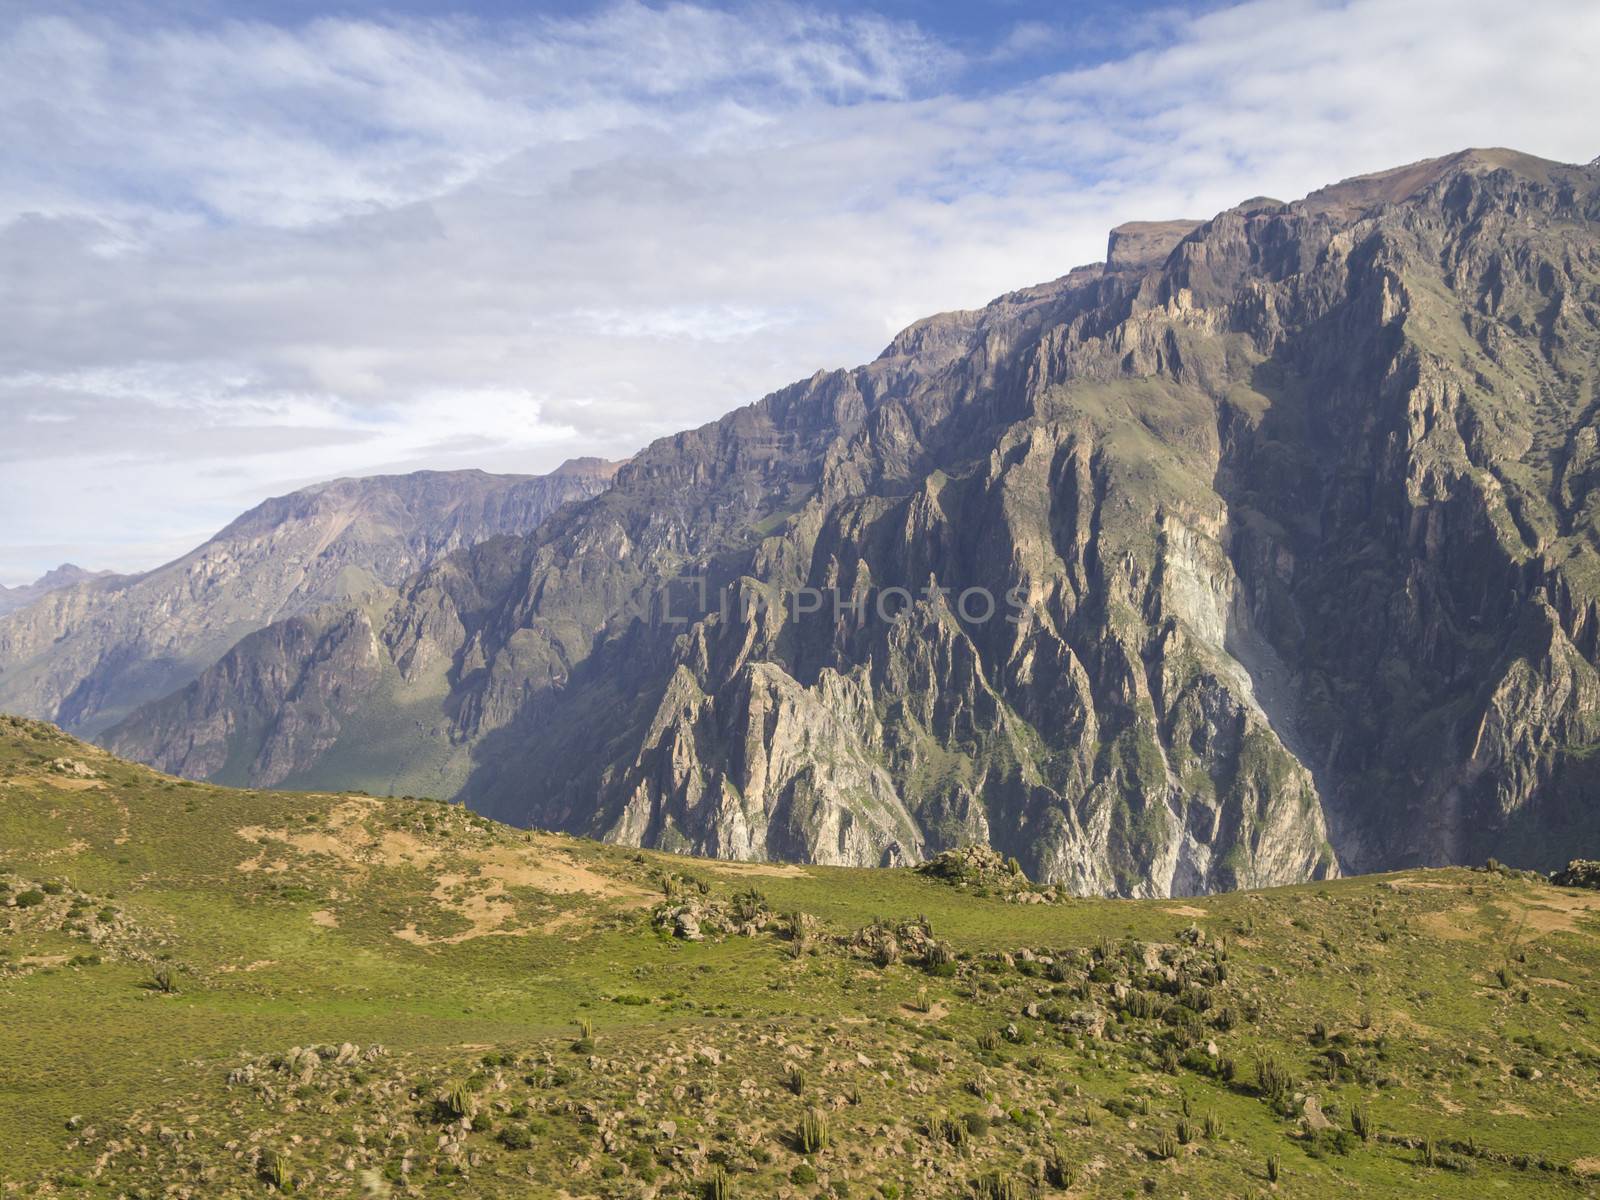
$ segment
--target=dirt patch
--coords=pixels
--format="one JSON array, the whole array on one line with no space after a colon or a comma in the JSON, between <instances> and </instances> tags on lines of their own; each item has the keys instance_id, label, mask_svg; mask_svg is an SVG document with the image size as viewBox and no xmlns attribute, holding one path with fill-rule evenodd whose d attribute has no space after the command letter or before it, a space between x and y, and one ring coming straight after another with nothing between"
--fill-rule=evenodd
<instances>
[{"instance_id":1,"label":"dirt patch","mask_svg":"<svg viewBox=\"0 0 1600 1200\"><path fill-rule=\"evenodd\" d=\"M1391 887L1403 890L1408 889L1437 890L1463 890L1466 885L1459 882L1421 878L1414 875L1407 875L1389 881Z\"/></svg>"},{"instance_id":2,"label":"dirt patch","mask_svg":"<svg viewBox=\"0 0 1600 1200\"><path fill-rule=\"evenodd\" d=\"M79 792L87 790L103 789L107 786L102 780L65 777L54 775L45 775L39 777L41 781L58 790L73 792Z\"/></svg>"},{"instance_id":3,"label":"dirt patch","mask_svg":"<svg viewBox=\"0 0 1600 1200\"><path fill-rule=\"evenodd\" d=\"M1164 906L1162 911L1175 915L1193 918L1206 917L1210 915L1204 910L1191 905L1179 904L1180 905Z\"/></svg>"},{"instance_id":4,"label":"dirt patch","mask_svg":"<svg viewBox=\"0 0 1600 1200\"><path fill-rule=\"evenodd\" d=\"M1550 889L1539 893L1537 899L1526 904L1523 911L1528 927L1540 933L1580 932L1579 919L1600 914L1600 894Z\"/></svg>"},{"instance_id":5,"label":"dirt patch","mask_svg":"<svg viewBox=\"0 0 1600 1200\"><path fill-rule=\"evenodd\" d=\"M1574 986L1567 981L1549 977L1535 977L1530 977L1529 982L1533 984L1554 987L1560 989L1570 989Z\"/></svg>"},{"instance_id":6,"label":"dirt patch","mask_svg":"<svg viewBox=\"0 0 1600 1200\"><path fill-rule=\"evenodd\" d=\"M524 887L550 895L582 895L598 900L622 900L630 907L647 906L655 897L641 888L594 872L549 846L539 843L524 847L501 847L458 854L476 869L470 873L447 873L439 875L432 894L441 907L467 920L470 928L448 936L432 937L410 923L393 935L416 945L453 944L483 936L523 936L531 932L554 932L577 921L578 913L563 913L539 927L512 927L517 912L506 889Z\"/></svg>"},{"instance_id":7,"label":"dirt patch","mask_svg":"<svg viewBox=\"0 0 1600 1200\"><path fill-rule=\"evenodd\" d=\"M375 870L409 867L437 872L431 895L440 908L465 920L469 928L449 935L431 936L414 922L394 931L394 936L417 945L451 944L485 936L523 936L535 929L516 926L517 908L508 889L524 888L554 896L580 896L644 907L655 898L641 887L602 874L576 862L556 839L538 837L525 844L482 848L430 844L411 833L393 830L371 831L366 821L382 806L378 801L355 799L334 804L323 827L308 829L273 829L248 825L235 831L238 837L261 848L235 867L242 872L283 870L287 863L267 860L273 850L284 845L304 855L332 859L352 875L361 876ZM332 910L319 910L310 919L322 928L339 926ZM559 927L574 918L564 913L544 928Z\"/></svg>"},{"instance_id":8,"label":"dirt patch","mask_svg":"<svg viewBox=\"0 0 1600 1200\"><path fill-rule=\"evenodd\" d=\"M903 1014L911 1019L931 1022L939 1020L948 1015L949 1010L946 1001L940 1000L934 1003L927 1012L920 1011L913 1005L909 1003L903 1003L899 1006Z\"/></svg>"},{"instance_id":9,"label":"dirt patch","mask_svg":"<svg viewBox=\"0 0 1600 1200\"><path fill-rule=\"evenodd\" d=\"M696 865L723 874L793 878L807 876L807 870L798 864L751 862L717 861L705 861Z\"/></svg>"},{"instance_id":10,"label":"dirt patch","mask_svg":"<svg viewBox=\"0 0 1600 1200\"><path fill-rule=\"evenodd\" d=\"M1579 1174L1589 1176L1600 1175L1600 1157L1586 1157L1573 1160L1571 1165L1574 1171Z\"/></svg>"},{"instance_id":11,"label":"dirt patch","mask_svg":"<svg viewBox=\"0 0 1600 1200\"><path fill-rule=\"evenodd\" d=\"M503 882L492 878L484 890L476 890L472 885L482 879L481 875L472 878L459 874L446 873L439 876L431 893L440 906L469 921L469 929L448 936L431 936L418 929L415 923L408 923L405 927L394 932L394 936L415 945L454 944L484 936L523 936L528 929L509 929L505 927L516 916L516 910L506 897Z\"/></svg>"},{"instance_id":12,"label":"dirt patch","mask_svg":"<svg viewBox=\"0 0 1600 1200\"><path fill-rule=\"evenodd\" d=\"M1479 940L1486 931L1477 922L1477 913L1474 909L1458 908L1424 914L1419 923L1432 935L1446 940L1461 941Z\"/></svg>"}]
</instances>

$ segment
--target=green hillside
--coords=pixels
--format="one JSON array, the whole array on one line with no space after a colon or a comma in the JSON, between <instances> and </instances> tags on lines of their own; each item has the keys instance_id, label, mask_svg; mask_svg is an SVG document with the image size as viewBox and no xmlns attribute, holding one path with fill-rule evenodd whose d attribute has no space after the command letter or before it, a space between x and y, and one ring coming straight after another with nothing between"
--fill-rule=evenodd
<instances>
[{"instance_id":1,"label":"green hillside","mask_svg":"<svg viewBox=\"0 0 1600 1200\"><path fill-rule=\"evenodd\" d=\"M1097 901L1057 898L976 852L945 873L716 863L513 830L435 801L231 790L161 777L31 721L0 721L0 1196L357 1196L850 1197L1591 1195L1600 1164L1600 896L1497 870L1418 871L1191 900Z\"/></svg>"}]
</instances>

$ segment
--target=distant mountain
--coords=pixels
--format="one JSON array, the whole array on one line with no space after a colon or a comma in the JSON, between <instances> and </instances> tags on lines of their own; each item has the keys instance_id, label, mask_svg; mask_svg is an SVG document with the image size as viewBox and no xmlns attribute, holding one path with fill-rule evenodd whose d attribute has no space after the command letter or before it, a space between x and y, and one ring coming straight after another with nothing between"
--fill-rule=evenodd
<instances>
[{"instance_id":1,"label":"distant mountain","mask_svg":"<svg viewBox=\"0 0 1600 1200\"><path fill-rule=\"evenodd\" d=\"M327 608L253 633L183 691L138 711L107 738L118 753L216 781L459 795L495 817L634 844L737 858L875 864L914 860L971 840L1016 856L1031 877L1093 894L1163 895L1303 881L1344 871L1499 858L1541 867L1600 849L1600 171L1493 149L1465 152L1335 184L1292 204L1258 197L1209 219L1119 226L1105 263L907 329L869 366L818 374L699 429L657 442L621 469L609 491L564 510L528 537L493 540L442 558L378 602Z\"/></svg>"},{"instance_id":2,"label":"distant mountain","mask_svg":"<svg viewBox=\"0 0 1600 1200\"><path fill-rule=\"evenodd\" d=\"M50 592L82 582L112 575L110 571L91 572L72 563L65 563L47 572L32 583L8 588L0 584L0 615L15 611L28 605Z\"/></svg>"},{"instance_id":3,"label":"distant mountain","mask_svg":"<svg viewBox=\"0 0 1600 1200\"><path fill-rule=\"evenodd\" d=\"M192 680L237 641L258 628L329 603L386 604L388 590L444 555L497 535L529 533L564 503L601 492L617 468L598 459L580 459L543 476L492 475L479 471L436 472L337 480L271 499L244 514L206 543L170 564L140 575L71 577L0 620L0 711L42 717L80 734L95 735L136 707Z\"/></svg>"}]
</instances>

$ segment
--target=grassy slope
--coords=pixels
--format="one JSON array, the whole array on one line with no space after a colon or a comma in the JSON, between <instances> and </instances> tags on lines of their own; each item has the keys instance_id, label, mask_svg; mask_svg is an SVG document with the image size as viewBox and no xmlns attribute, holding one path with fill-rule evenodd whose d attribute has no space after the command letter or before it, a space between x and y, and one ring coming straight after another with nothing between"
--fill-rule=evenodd
<instances>
[{"instance_id":1,"label":"grassy slope","mask_svg":"<svg viewBox=\"0 0 1600 1200\"><path fill-rule=\"evenodd\" d=\"M34 889L47 893L29 908L0 907L0 1186L6 1195L267 1196L270 1156L281 1151L298 1195L374 1194L483 1196L694 1195L722 1162L732 1195L960 1196L993 1169L1023 1189L1054 1150L1077 1171L1071 1195L1590 1195L1600 1130L1600 897L1488 872L1430 871L1188 901L1017 905L898 871L740 867L629 851L506 828L432 802L228 790L166 779L36 724L0 721L0 904ZM777 915L758 934L688 943L653 931L649 910L674 874L679 892L708 905L754 884L773 913L808 912L819 924L798 947ZM1171 947L1207 1005L1185 1035L1167 1019L1127 1015L1099 1039L1072 1025L1071 1013L1114 1008L1121 988L1164 1004L1129 940ZM880 969L841 943L876 917L905 921L920 913L961 958L947 977L902 962ZM1303 1091L1340 1127L1363 1105L1379 1127L1374 1139L1304 1134ZM808 1106L830 1112L831 1145L802 1157L790 1135ZM1280 1106L1258 1094L1254 1061L1270 1055L1295 1081ZM285 1064L290 1047L352 1043L356 1063ZM464 1084L474 1129L462 1130L435 1102L452 1081ZM1169 1159L1154 1156L1188 1104L1195 1136ZM991 1118L959 1148L939 1132L941 1118ZM1209 1065L1207 1041L1238 1066L1230 1084ZM593 1023L594 1045L573 1049L577 1020ZM1163 1070L1164 1049L1192 1049L1187 1064ZM176 994L149 987L156 970L170 971ZM998 957L1027 948L1058 966ZM228 1085L229 1071L249 1066L255 1078ZM915 1011L923 987L934 1014Z\"/></svg>"}]
</instances>

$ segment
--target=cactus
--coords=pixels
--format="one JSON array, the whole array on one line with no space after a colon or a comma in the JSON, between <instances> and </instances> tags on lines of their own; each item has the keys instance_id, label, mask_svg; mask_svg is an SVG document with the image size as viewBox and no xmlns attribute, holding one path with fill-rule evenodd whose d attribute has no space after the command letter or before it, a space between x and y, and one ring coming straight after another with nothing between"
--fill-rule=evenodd
<instances>
[{"instance_id":1,"label":"cactus","mask_svg":"<svg viewBox=\"0 0 1600 1200\"><path fill-rule=\"evenodd\" d=\"M263 1181L280 1191L287 1191L292 1188L287 1156L279 1151L268 1149L263 1152L260 1162L259 1173Z\"/></svg>"},{"instance_id":2,"label":"cactus","mask_svg":"<svg viewBox=\"0 0 1600 1200\"><path fill-rule=\"evenodd\" d=\"M800 1151L805 1154L812 1154L824 1149L828 1146L830 1139L829 1119L826 1112L818 1108L810 1108L803 1116L799 1126L797 1140Z\"/></svg>"}]
</instances>

